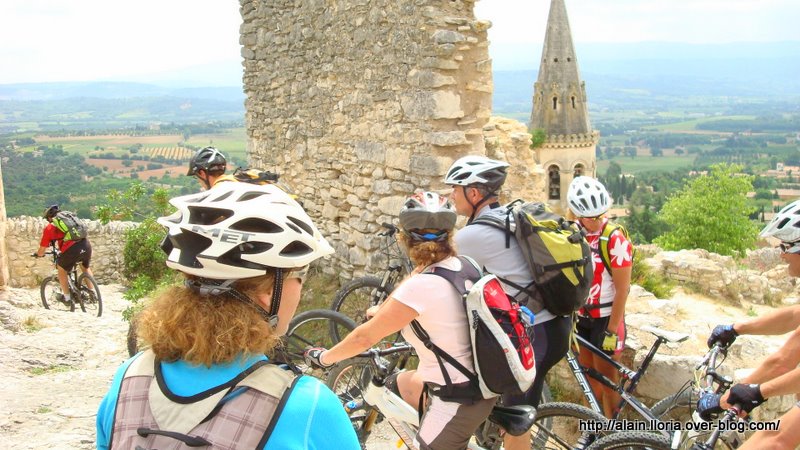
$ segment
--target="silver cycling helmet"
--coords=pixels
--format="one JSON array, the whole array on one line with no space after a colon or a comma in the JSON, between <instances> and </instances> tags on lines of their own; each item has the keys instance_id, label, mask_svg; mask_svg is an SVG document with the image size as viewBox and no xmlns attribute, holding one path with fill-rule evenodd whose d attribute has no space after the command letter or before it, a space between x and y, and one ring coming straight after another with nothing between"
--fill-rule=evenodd
<instances>
[{"instance_id":1,"label":"silver cycling helmet","mask_svg":"<svg viewBox=\"0 0 800 450\"><path fill-rule=\"evenodd\" d=\"M335 251L323 237L301 206L287 194L274 185L259 185L232 182L220 184L204 192L174 198L169 202L178 209L172 216L158 218L158 223L168 228L168 234L161 247L168 254L166 265L182 272L204 278L216 280L233 280L263 275L271 268L295 268L302 267L321 257L331 254Z\"/></svg>"},{"instance_id":2,"label":"silver cycling helmet","mask_svg":"<svg viewBox=\"0 0 800 450\"><path fill-rule=\"evenodd\" d=\"M508 163L481 156L470 155L461 158L454 162L448 171L445 178L444 183L448 185L458 185L462 186L479 185L485 186L492 191L498 190L506 180Z\"/></svg>"},{"instance_id":3,"label":"silver cycling helmet","mask_svg":"<svg viewBox=\"0 0 800 450\"><path fill-rule=\"evenodd\" d=\"M607 212L610 208L613 202L604 185L597 180L593 178L585 176L579 176L572 181L569 187L567 197L569 209L578 217L597 217Z\"/></svg>"},{"instance_id":4,"label":"silver cycling helmet","mask_svg":"<svg viewBox=\"0 0 800 450\"><path fill-rule=\"evenodd\" d=\"M420 192L409 197L405 202L399 214L400 227L409 235L418 240L443 240L454 227L457 219L457 214L452 205L446 198L432 192Z\"/></svg>"},{"instance_id":5,"label":"silver cycling helmet","mask_svg":"<svg viewBox=\"0 0 800 450\"><path fill-rule=\"evenodd\" d=\"M793 243L800 240L800 199L789 204L779 211L772 220L760 233L760 237L767 237L772 236L786 243Z\"/></svg>"}]
</instances>

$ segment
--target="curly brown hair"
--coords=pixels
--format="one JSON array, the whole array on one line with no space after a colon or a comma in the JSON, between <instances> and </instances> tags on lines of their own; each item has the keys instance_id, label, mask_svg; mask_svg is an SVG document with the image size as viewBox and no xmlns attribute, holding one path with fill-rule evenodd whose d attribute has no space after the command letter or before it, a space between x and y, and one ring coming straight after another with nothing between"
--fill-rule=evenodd
<instances>
[{"instance_id":1,"label":"curly brown hair","mask_svg":"<svg viewBox=\"0 0 800 450\"><path fill-rule=\"evenodd\" d=\"M226 296L203 296L185 286L173 286L164 291L137 316L137 331L142 340L149 344L158 359L165 361L183 360L193 364L208 365L231 362L238 357L249 354L267 354L277 345L279 338L264 319L256 305ZM272 288L274 276L271 274L239 281L233 285L241 292L251 298Z\"/></svg>"},{"instance_id":2,"label":"curly brown hair","mask_svg":"<svg viewBox=\"0 0 800 450\"><path fill-rule=\"evenodd\" d=\"M441 261L451 256L456 256L456 251L455 246L452 240L452 232L450 232L446 240L440 242L430 241L421 241L413 239L404 233L398 233L398 240L406 249L408 256L415 265L427 266Z\"/></svg>"}]
</instances>

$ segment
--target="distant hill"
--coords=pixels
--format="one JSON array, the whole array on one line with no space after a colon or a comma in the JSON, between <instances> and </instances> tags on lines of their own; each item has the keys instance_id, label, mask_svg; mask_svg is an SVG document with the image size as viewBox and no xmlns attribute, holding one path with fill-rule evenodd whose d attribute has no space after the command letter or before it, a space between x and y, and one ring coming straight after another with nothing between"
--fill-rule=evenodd
<instances>
[{"instance_id":1,"label":"distant hill","mask_svg":"<svg viewBox=\"0 0 800 450\"><path fill-rule=\"evenodd\" d=\"M74 98L89 98L114 99L152 97L173 97L191 99L209 99L242 102L245 97L241 86L213 87L166 87L156 84L125 82L97 81L83 82L28 83L16 84L0 84L0 101L8 100L22 101L59 100Z\"/></svg>"}]
</instances>

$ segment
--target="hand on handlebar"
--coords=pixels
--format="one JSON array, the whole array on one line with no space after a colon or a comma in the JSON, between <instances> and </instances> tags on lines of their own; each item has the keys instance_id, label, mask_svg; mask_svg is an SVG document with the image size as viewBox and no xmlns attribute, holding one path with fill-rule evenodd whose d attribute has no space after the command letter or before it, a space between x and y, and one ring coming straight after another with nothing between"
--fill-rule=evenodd
<instances>
[{"instance_id":1,"label":"hand on handlebar","mask_svg":"<svg viewBox=\"0 0 800 450\"><path fill-rule=\"evenodd\" d=\"M308 348L304 353L304 358L306 363L310 366L314 368L327 369L334 365L332 364L324 364L321 360L321 354L327 350L321 347Z\"/></svg>"},{"instance_id":2,"label":"hand on handlebar","mask_svg":"<svg viewBox=\"0 0 800 450\"><path fill-rule=\"evenodd\" d=\"M708 421L715 417L715 416L724 411L720 404L721 394L717 394L709 392L704 392L700 397L697 403L696 410L699 415L704 421Z\"/></svg>"},{"instance_id":3,"label":"hand on handlebar","mask_svg":"<svg viewBox=\"0 0 800 450\"><path fill-rule=\"evenodd\" d=\"M760 385L756 384L736 384L730 389L727 402L731 404L740 404L742 410L749 413L756 407L764 403L765 399L762 394L760 389Z\"/></svg>"},{"instance_id":4,"label":"hand on handlebar","mask_svg":"<svg viewBox=\"0 0 800 450\"><path fill-rule=\"evenodd\" d=\"M726 348L730 346L735 340L738 335L733 326L733 323L728 325L718 325L713 329L711 334L707 341L708 348L711 348L715 343L719 343L720 347Z\"/></svg>"},{"instance_id":5,"label":"hand on handlebar","mask_svg":"<svg viewBox=\"0 0 800 450\"><path fill-rule=\"evenodd\" d=\"M40 257L37 252L35 252L31 254L31 257L35 258L39 258Z\"/></svg>"}]
</instances>

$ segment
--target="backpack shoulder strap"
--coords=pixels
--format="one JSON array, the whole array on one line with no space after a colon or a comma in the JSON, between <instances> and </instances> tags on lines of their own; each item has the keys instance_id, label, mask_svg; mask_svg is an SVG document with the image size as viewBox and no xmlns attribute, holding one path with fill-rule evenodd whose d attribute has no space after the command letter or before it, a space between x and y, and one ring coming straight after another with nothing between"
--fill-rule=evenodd
<instances>
[{"instance_id":1,"label":"backpack shoulder strap","mask_svg":"<svg viewBox=\"0 0 800 450\"><path fill-rule=\"evenodd\" d=\"M467 224L467 226L476 224L480 225L484 225L503 231L506 237L505 248L510 248L510 240L513 235L514 237L515 229L514 231L515 224L512 220L514 201L512 203L506 206L506 215L504 219L493 215L487 215L485 214L476 218Z\"/></svg>"},{"instance_id":2,"label":"backpack shoulder strap","mask_svg":"<svg viewBox=\"0 0 800 450\"><path fill-rule=\"evenodd\" d=\"M626 229L620 224L608 221L604 226L601 232L598 248L602 262L605 267L608 274L611 275L610 253L608 248L611 235L619 229L622 234L627 239L629 235Z\"/></svg>"}]
</instances>

